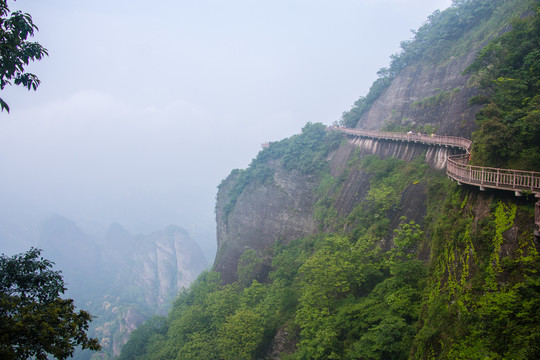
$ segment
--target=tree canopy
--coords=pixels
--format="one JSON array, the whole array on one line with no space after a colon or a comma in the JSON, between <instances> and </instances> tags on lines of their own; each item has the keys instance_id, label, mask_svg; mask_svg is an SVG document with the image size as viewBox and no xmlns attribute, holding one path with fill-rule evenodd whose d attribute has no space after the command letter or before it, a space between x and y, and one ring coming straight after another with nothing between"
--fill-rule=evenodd
<instances>
[{"instance_id":1,"label":"tree canopy","mask_svg":"<svg viewBox=\"0 0 540 360\"><path fill-rule=\"evenodd\" d=\"M27 40L34 36L34 32L38 30L37 26L33 22L31 15L20 11L11 12L7 4L7 0L0 0L0 90L2 90L8 85L12 85L12 80L15 85L22 85L28 89L36 90L40 83L40 81L37 76L29 72L25 72L25 68L31 61L40 60L49 52L37 42ZM0 110L9 112L10 108L4 100L0 97Z\"/></svg>"},{"instance_id":2,"label":"tree canopy","mask_svg":"<svg viewBox=\"0 0 540 360\"><path fill-rule=\"evenodd\" d=\"M60 297L66 289L60 272L52 270L53 263L40 256L41 250L32 248L28 252L8 257L3 254L0 258L0 359L26 359L33 357L40 360L47 359L47 353L59 359L65 359L72 356L76 346L80 346L84 349L99 350L100 346L97 339L88 338L86 333L92 317L89 313L83 310L76 312L72 299L64 299Z\"/></svg>"},{"instance_id":3,"label":"tree canopy","mask_svg":"<svg viewBox=\"0 0 540 360\"><path fill-rule=\"evenodd\" d=\"M535 16L513 20L512 30L493 40L483 49L473 64L466 71L472 73L483 93L471 99L471 103L485 104L477 116L478 129L473 135L473 160L479 164L497 167L508 167L517 169L537 171L540 167L540 24L540 5L535 7Z\"/></svg>"}]
</instances>

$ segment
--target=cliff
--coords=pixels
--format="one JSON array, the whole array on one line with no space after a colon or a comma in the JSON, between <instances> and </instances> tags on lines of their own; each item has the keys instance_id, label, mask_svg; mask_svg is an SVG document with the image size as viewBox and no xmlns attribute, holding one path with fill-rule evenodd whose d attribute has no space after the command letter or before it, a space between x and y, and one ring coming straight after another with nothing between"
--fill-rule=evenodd
<instances>
[{"instance_id":1,"label":"cliff","mask_svg":"<svg viewBox=\"0 0 540 360\"><path fill-rule=\"evenodd\" d=\"M238 262L241 254L248 249L252 249L264 256L269 256L268 252L277 240L286 241L302 237L314 232L316 228L316 224L313 218L313 207L316 201L315 190L318 184L317 177L303 174L296 170L286 171L279 161L272 161L268 164L273 171L272 181L266 184L250 183L238 198L235 207L225 216L225 207L230 201L230 192L239 175L232 174L221 184L218 194L216 210L218 251L214 265L214 269L222 273L224 281L229 282L234 281Z\"/></svg>"},{"instance_id":2,"label":"cliff","mask_svg":"<svg viewBox=\"0 0 540 360\"><path fill-rule=\"evenodd\" d=\"M145 302L149 309L157 309L161 312L169 307L171 301L181 289L189 286L206 267L207 262L201 250L185 230L174 226L170 226L164 231L159 231L147 236L137 236L134 240L132 253L128 255L130 259L130 264L126 270L136 276L131 286L138 286L145 291Z\"/></svg>"},{"instance_id":3,"label":"cliff","mask_svg":"<svg viewBox=\"0 0 540 360\"><path fill-rule=\"evenodd\" d=\"M122 346L128 339L131 332L139 326L150 316L156 314L165 314L180 290L188 287L207 266L207 261L199 247L184 229L175 226L147 235L134 236L118 224L112 224L103 239L95 239L87 235L73 222L61 216L57 215L47 219L40 225L38 246L44 249L44 254L62 270L68 289L68 296L74 298L79 307L88 311L97 318L92 322L90 331L100 339L105 354L118 355Z\"/></svg>"},{"instance_id":4,"label":"cliff","mask_svg":"<svg viewBox=\"0 0 540 360\"><path fill-rule=\"evenodd\" d=\"M402 70L366 113L361 117L356 126L357 128L378 130L393 125L404 126L414 126L420 128L430 127L439 134L446 135L460 136L470 138L475 127L474 118L480 107L479 105L470 106L468 102L470 98L478 94L478 89L470 85L471 75L464 75L463 71L472 63L476 56L477 49L473 48L466 54L452 58L443 64L420 63L409 66Z\"/></svg>"},{"instance_id":5,"label":"cliff","mask_svg":"<svg viewBox=\"0 0 540 360\"><path fill-rule=\"evenodd\" d=\"M101 341L105 354L118 355L122 346L128 339L131 332L141 325L150 315L165 314L169 309L172 301L182 288L187 288L206 267L207 261L199 247L184 229L172 225L163 231L158 231L151 234L134 236L130 234L118 224L113 224L107 233L103 247L104 261L108 270L108 279L102 280L108 289L95 294L90 303L96 309L91 313L99 316L92 325L96 334Z\"/></svg>"}]
</instances>

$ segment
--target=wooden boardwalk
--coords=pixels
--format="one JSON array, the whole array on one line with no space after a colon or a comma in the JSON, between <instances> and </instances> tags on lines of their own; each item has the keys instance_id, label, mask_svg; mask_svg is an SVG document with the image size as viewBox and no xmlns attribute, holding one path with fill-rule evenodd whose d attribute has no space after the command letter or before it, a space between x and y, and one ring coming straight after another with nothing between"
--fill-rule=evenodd
<instances>
[{"instance_id":1,"label":"wooden boardwalk","mask_svg":"<svg viewBox=\"0 0 540 360\"><path fill-rule=\"evenodd\" d=\"M339 128L339 130L347 134L360 137L408 142L420 143L430 145L460 148L467 152L468 152L472 143L471 140L460 137L446 136L437 135L433 134L429 135L424 134L387 132L370 130L364 130L343 128Z\"/></svg>"},{"instance_id":2,"label":"wooden boardwalk","mask_svg":"<svg viewBox=\"0 0 540 360\"><path fill-rule=\"evenodd\" d=\"M526 171L486 167L469 165L471 140L459 137L445 136L430 134L401 133L354 129L342 128L337 128L342 132L352 136L382 140L398 141L419 143L434 146L454 147L463 150L464 154L448 156L446 163L446 174L460 184L462 183L477 186L482 191L489 188L512 191L518 196L525 192L533 193L538 199L540 196L540 172ZM540 200L535 205L535 235L540 237Z\"/></svg>"},{"instance_id":3,"label":"wooden boardwalk","mask_svg":"<svg viewBox=\"0 0 540 360\"><path fill-rule=\"evenodd\" d=\"M447 160L446 174L453 179L459 182L479 186L481 191L487 188L491 188L511 191L515 191L517 196L523 192L530 192L540 195L540 173L537 172L495 168L468 165L469 154L462 155L452 155Z\"/></svg>"}]
</instances>

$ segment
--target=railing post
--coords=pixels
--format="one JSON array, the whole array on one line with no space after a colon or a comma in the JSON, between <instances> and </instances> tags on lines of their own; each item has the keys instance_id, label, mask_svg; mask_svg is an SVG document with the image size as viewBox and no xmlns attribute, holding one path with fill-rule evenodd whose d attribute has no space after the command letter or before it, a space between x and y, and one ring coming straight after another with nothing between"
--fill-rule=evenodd
<instances>
[{"instance_id":1,"label":"railing post","mask_svg":"<svg viewBox=\"0 0 540 360\"><path fill-rule=\"evenodd\" d=\"M484 169L482 166L481 171L481 179L480 179L482 186L484 183Z\"/></svg>"}]
</instances>

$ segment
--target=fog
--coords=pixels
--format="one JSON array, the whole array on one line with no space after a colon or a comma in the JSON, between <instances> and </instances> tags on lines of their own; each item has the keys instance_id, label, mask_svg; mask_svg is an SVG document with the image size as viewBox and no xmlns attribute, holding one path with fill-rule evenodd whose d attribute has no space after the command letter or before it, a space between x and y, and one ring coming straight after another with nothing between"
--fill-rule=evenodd
<instances>
[{"instance_id":1,"label":"fog","mask_svg":"<svg viewBox=\"0 0 540 360\"><path fill-rule=\"evenodd\" d=\"M39 30L35 39L48 49L50 56L27 67L43 81L36 93L15 86L4 90L0 96L11 106L11 113L0 112L0 213L3 226L31 226L49 213L60 213L90 231L103 231L111 222L118 222L134 233L148 233L174 223L207 242L215 230L214 208L217 185L235 168L245 168L256 155L263 142L279 140L299 132L307 121L329 124L339 119L358 97L366 94L379 69L389 64L389 56L399 51L400 42L412 36L410 29L417 29L434 10L449 7L452 0L338 0L210 1L206 0L153 2L133 0L128 1L21 0L8 2L11 8L30 13Z\"/></svg>"}]
</instances>

